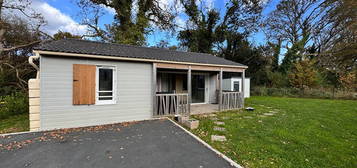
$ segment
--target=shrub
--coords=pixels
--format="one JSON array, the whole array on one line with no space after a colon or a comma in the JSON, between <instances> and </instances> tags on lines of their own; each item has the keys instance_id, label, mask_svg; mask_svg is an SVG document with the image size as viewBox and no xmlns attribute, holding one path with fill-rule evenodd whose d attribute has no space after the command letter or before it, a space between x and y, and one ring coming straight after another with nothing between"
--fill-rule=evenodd
<instances>
[{"instance_id":1,"label":"shrub","mask_svg":"<svg viewBox=\"0 0 357 168\"><path fill-rule=\"evenodd\" d=\"M348 90L357 90L357 74L353 72L351 72L340 76L339 80L343 87Z\"/></svg>"},{"instance_id":2,"label":"shrub","mask_svg":"<svg viewBox=\"0 0 357 168\"><path fill-rule=\"evenodd\" d=\"M266 96L287 97L294 97L315 98L336 99L357 99L357 93L349 91L342 90L340 89L322 88L307 88L303 89L295 88L276 88L258 87L254 87L251 91L251 95L256 96Z\"/></svg>"},{"instance_id":3,"label":"shrub","mask_svg":"<svg viewBox=\"0 0 357 168\"><path fill-rule=\"evenodd\" d=\"M21 92L17 92L10 95L0 97L0 119L4 119L9 117L9 116L21 114L28 113L29 109L28 108L28 98L27 94Z\"/></svg>"},{"instance_id":4,"label":"shrub","mask_svg":"<svg viewBox=\"0 0 357 168\"><path fill-rule=\"evenodd\" d=\"M311 60L305 59L294 64L293 69L292 67L292 72L290 72L288 76L290 84L295 87L303 89L304 88L308 88L316 85L318 80L317 81L318 76L317 72L314 68L315 61Z\"/></svg>"},{"instance_id":5,"label":"shrub","mask_svg":"<svg viewBox=\"0 0 357 168\"><path fill-rule=\"evenodd\" d=\"M269 86L274 87L280 88L281 87L285 87L289 86L289 82L290 81L286 80L287 78L288 77L284 74L280 72L267 72L267 76L269 80L268 79Z\"/></svg>"}]
</instances>

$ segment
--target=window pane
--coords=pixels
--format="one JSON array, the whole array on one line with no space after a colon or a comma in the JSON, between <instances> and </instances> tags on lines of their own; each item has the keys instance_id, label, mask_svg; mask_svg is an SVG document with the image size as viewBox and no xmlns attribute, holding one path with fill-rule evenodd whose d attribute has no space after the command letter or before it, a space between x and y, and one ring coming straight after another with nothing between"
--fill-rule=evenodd
<instances>
[{"instance_id":1,"label":"window pane","mask_svg":"<svg viewBox=\"0 0 357 168\"><path fill-rule=\"evenodd\" d=\"M112 92L99 92L99 96L112 96Z\"/></svg>"},{"instance_id":2,"label":"window pane","mask_svg":"<svg viewBox=\"0 0 357 168\"><path fill-rule=\"evenodd\" d=\"M239 91L239 81L234 81L234 91Z\"/></svg>"},{"instance_id":3,"label":"window pane","mask_svg":"<svg viewBox=\"0 0 357 168\"><path fill-rule=\"evenodd\" d=\"M111 69L99 69L99 91L111 91L113 87L113 70Z\"/></svg>"},{"instance_id":4,"label":"window pane","mask_svg":"<svg viewBox=\"0 0 357 168\"><path fill-rule=\"evenodd\" d=\"M187 91L187 76L183 76L183 90L186 91Z\"/></svg>"},{"instance_id":5,"label":"window pane","mask_svg":"<svg viewBox=\"0 0 357 168\"><path fill-rule=\"evenodd\" d=\"M99 97L99 100L112 100L112 97Z\"/></svg>"}]
</instances>

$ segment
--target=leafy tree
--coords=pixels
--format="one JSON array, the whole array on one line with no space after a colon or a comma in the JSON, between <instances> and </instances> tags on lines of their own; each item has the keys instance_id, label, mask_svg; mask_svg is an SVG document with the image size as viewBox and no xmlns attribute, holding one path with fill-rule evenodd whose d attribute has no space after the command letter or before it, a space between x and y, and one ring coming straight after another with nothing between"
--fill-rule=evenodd
<instances>
[{"instance_id":1,"label":"leafy tree","mask_svg":"<svg viewBox=\"0 0 357 168\"><path fill-rule=\"evenodd\" d=\"M308 88L316 85L317 79L317 72L314 67L315 61L307 59L303 59L303 60L296 62L293 67L291 72L288 75L290 84L294 87L304 89L304 88Z\"/></svg>"},{"instance_id":2,"label":"leafy tree","mask_svg":"<svg viewBox=\"0 0 357 168\"><path fill-rule=\"evenodd\" d=\"M234 43L234 39L230 36L234 35L238 36L242 35L245 36L255 30L257 25L258 25L263 3L256 0L229 0L226 4L226 12L222 16L218 10L214 9L199 8L195 0L181 0L186 14L189 18L185 29L179 32L178 38L181 42L181 45L187 47L189 51L209 53L219 53L221 49L225 49L227 45L234 46L234 44L226 44L229 43Z\"/></svg>"},{"instance_id":3,"label":"leafy tree","mask_svg":"<svg viewBox=\"0 0 357 168\"><path fill-rule=\"evenodd\" d=\"M268 78L268 72L271 71L269 65L269 61L271 57L270 53L268 53L269 48L266 46L260 46L256 47L250 44L246 37L245 37L240 34L230 35L227 41L227 45L225 48L221 48L220 53L219 51L218 56L223 57L230 60L241 63L249 67L246 72L246 75L251 77L254 85L262 85L267 84Z\"/></svg>"},{"instance_id":4,"label":"leafy tree","mask_svg":"<svg viewBox=\"0 0 357 168\"><path fill-rule=\"evenodd\" d=\"M139 1L129 0L79 0L78 4L82 9L81 13L83 16L83 24L87 25L90 29L89 37L99 37L100 40L113 42L117 43L137 45L145 45L145 36L150 32L150 28L154 25L161 29L168 29L172 28L172 22L175 16L170 11L170 9L165 9L160 6L160 2L157 0L137 0ZM99 25L100 16L103 16L103 6L115 10L114 22L106 25L106 29L101 29Z\"/></svg>"},{"instance_id":5,"label":"leafy tree","mask_svg":"<svg viewBox=\"0 0 357 168\"><path fill-rule=\"evenodd\" d=\"M265 70L267 69L268 60L269 58L268 57L263 55L264 51L264 50L268 49L263 46L257 47L252 46L246 37L238 33L231 34L233 35L227 36L227 44L225 48L221 48L220 53L218 53L218 56L223 57L230 60L241 63L248 66L247 72L247 76L251 76L254 77L257 72L262 69Z\"/></svg>"},{"instance_id":6,"label":"leafy tree","mask_svg":"<svg viewBox=\"0 0 357 168\"><path fill-rule=\"evenodd\" d=\"M178 38L182 47L186 47L188 51L210 53L233 61L242 63L249 66L247 73L247 75L258 79L254 79L251 81L260 81L265 79L264 75L265 73L260 71L261 69L265 69L266 59L261 53L263 48L257 48L251 45L247 38L250 33L255 31L259 23L262 7L265 4L260 1L252 0L244 1L246 0L230 0L225 4L226 10L223 15L216 9L208 9L197 5L195 0L180 0L188 17L187 26L178 34ZM258 77L254 75L262 75L264 76Z\"/></svg>"},{"instance_id":7,"label":"leafy tree","mask_svg":"<svg viewBox=\"0 0 357 168\"><path fill-rule=\"evenodd\" d=\"M287 79L287 75L283 73L277 71L275 72L267 71L267 80L264 82L266 83L268 87L278 88L283 87L287 87L289 86L289 82L290 81L286 80Z\"/></svg>"},{"instance_id":8,"label":"leafy tree","mask_svg":"<svg viewBox=\"0 0 357 168\"><path fill-rule=\"evenodd\" d=\"M68 32L66 32L58 31L57 33L53 35L53 39L55 40L66 39L70 38L73 39L82 39L82 37L78 35L74 35Z\"/></svg>"},{"instance_id":9,"label":"leafy tree","mask_svg":"<svg viewBox=\"0 0 357 168\"><path fill-rule=\"evenodd\" d=\"M305 53L306 55L305 48L305 44L306 46L308 36L304 36L303 39L299 40L300 41L295 42L291 48L288 48L288 50L284 57L282 61L282 65L280 67L281 72L286 73L290 70L293 64L294 63L299 60L303 60L302 59Z\"/></svg>"},{"instance_id":10,"label":"leafy tree","mask_svg":"<svg viewBox=\"0 0 357 168\"><path fill-rule=\"evenodd\" d=\"M188 51L207 53L212 53L213 44L217 41L216 36L215 38L214 30L218 21L219 17L219 13L218 12L214 10L210 10L209 12L208 10L207 19L206 16L202 14L200 18L202 19L197 19L200 17L195 15L191 16L191 20L196 24L197 28L195 29L187 29L179 32L178 38L181 42L181 45L185 46L190 50ZM193 7L187 7L189 11L193 10L197 10L197 7L193 1ZM191 11L187 13L191 14Z\"/></svg>"}]
</instances>

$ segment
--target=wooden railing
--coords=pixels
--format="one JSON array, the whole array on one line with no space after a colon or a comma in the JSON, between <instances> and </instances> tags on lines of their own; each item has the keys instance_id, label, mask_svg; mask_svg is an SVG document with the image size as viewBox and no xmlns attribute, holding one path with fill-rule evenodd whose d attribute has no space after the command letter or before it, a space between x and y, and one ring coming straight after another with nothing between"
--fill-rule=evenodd
<instances>
[{"instance_id":1,"label":"wooden railing","mask_svg":"<svg viewBox=\"0 0 357 168\"><path fill-rule=\"evenodd\" d=\"M242 92L223 92L222 95L222 110L238 109L243 107L243 96Z\"/></svg>"},{"instance_id":2,"label":"wooden railing","mask_svg":"<svg viewBox=\"0 0 357 168\"><path fill-rule=\"evenodd\" d=\"M154 115L159 116L181 115L184 115L189 113L188 110L188 94L182 93L178 94L156 94L156 103L157 109L156 107L156 112L154 112Z\"/></svg>"}]
</instances>

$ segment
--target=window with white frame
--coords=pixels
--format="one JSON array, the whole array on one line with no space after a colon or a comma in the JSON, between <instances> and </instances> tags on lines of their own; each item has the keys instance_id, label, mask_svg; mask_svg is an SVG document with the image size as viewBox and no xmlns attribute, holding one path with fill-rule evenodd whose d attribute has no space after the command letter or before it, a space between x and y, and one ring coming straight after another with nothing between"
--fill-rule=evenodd
<instances>
[{"instance_id":1,"label":"window with white frame","mask_svg":"<svg viewBox=\"0 0 357 168\"><path fill-rule=\"evenodd\" d=\"M96 80L97 78L96 87L96 104L112 104L116 103L116 96L115 92L116 88L116 77L115 72L116 70L114 66L97 66L97 71Z\"/></svg>"},{"instance_id":2,"label":"window with white frame","mask_svg":"<svg viewBox=\"0 0 357 168\"><path fill-rule=\"evenodd\" d=\"M233 84L233 91L239 92L240 90L240 82L238 81L234 81Z\"/></svg>"}]
</instances>

